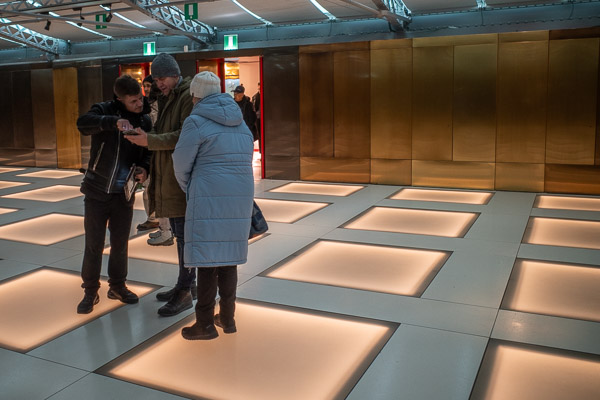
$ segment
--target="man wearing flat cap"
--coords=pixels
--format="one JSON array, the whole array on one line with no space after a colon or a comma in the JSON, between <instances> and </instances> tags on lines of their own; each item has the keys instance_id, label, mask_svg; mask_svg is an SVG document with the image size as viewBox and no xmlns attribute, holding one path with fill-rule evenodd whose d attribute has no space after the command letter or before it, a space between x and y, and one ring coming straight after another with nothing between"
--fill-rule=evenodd
<instances>
[{"instance_id":1,"label":"man wearing flat cap","mask_svg":"<svg viewBox=\"0 0 600 400\"><path fill-rule=\"evenodd\" d=\"M172 316L192 307L192 292L196 291L195 279L196 273L195 269L185 268L183 263L184 239L184 229L186 205L186 198L177 181L174 174L172 155L179 138L184 120L189 116L193 106L190 90L191 77L183 78L176 60L170 54L162 53L154 58L151 65L151 74L162 94L158 99L159 107L158 116L153 129L149 132L138 130L138 135L129 135L125 137L132 142L141 146L147 146L152 152L150 171L149 202L149 212L155 212L157 218L168 218L174 235L177 240L177 247L179 262L179 273L176 285L170 290L158 293L156 297L160 300L168 302L157 311L160 316Z\"/></svg>"}]
</instances>

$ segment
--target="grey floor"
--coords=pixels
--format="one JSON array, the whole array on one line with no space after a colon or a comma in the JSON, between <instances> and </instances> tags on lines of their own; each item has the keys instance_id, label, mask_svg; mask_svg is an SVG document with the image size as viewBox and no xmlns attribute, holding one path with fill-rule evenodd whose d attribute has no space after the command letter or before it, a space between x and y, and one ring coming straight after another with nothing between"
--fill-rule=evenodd
<instances>
[{"instance_id":1,"label":"grey floor","mask_svg":"<svg viewBox=\"0 0 600 400\"><path fill-rule=\"evenodd\" d=\"M308 194L269 192L288 181L256 180L255 197L265 199L324 202L330 205L292 223L271 222L268 235L250 244L248 262L240 267L238 295L241 302L289 307L293 310L375 322L383 320L390 328L390 336L371 351L370 359L358 365L341 392L324 394L322 398L375 399L442 399L503 398L494 394L498 382L480 372L489 348L502 344L586 362L592 372L587 392L600 399L600 306L595 316L587 320L553 315L552 310L544 313L532 313L503 308L502 303L517 259L557 262L566 266L583 265L597 271L600 264L599 249L526 244L522 242L531 217L546 217L573 220L600 221L600 211L541 209L533 206L538 193L495 192L487 204L479 205L442 202L388 199L403 187L397 186L368 185L346 197ZM119 307L26 352L11 350L2 344L5 323L19 323L0 319L0 399L167 399L186 398L185 390L150 387L105 375L103 367L139 346L144 346L193 314L191 310L173 318L159 318L155 312L160 305L152 293L141 298L139 304ZM264 272L318 240L325 240L446 251L449 256L419 296L406 296L344 287L270 278ZM342 228L344 224L374 206L477 213L477 218L462 238ZM46 246L5 239L0 239L0 285L42 267L78 272L81 266L84 237L81 235ZM82 176L54 179L19 176L39 169L25 168L17 171L0 172L0 181L29 183L21 186L0 189L0 208L13 208L19 211L0 214L0 227L51 213L83 215L83 197L54 202L7 198L2 196L58 184L78 186ZM130 258L128 279L151 285L156 291L174 284L178 270L173 264ZM538 390L551 388L552 398L571 398L568 377L565 382L527 383L513 399L537 399ZM576 302L600 305L599 289L580 293L575 282ZM198 359L203 360L201 344L189 341L190 351L198 351ZM135 210L133 226L145 220L144 210ZM0 305L18 308L13 299L0 297ZM591 233L600 247L600 229L592 227ZM268 372L256 385L270 385ZM531 369L544 371L545 365L534 365ZM192 385L203 385L201 375ZM249 389L245 398L257 398ZM102 273L106 274L106 255ZM79 299L73 301L73 313ZM139 234L132 228L132 237Z\"/></svg>"}]
</instances>

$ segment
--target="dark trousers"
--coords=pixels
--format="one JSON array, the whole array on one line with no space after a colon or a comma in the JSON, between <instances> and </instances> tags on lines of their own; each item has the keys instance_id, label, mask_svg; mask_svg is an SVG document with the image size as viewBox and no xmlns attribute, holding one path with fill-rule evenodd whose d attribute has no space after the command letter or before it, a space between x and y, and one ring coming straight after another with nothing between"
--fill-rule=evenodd
<instances>
[{"instance_id":1,"label":"dark trousers","mask_svg":"<svg viewBox=\"0 0 600 400\"><path fill-rule=\"evenodd\" d=\"M219 313L222 321L233 319L235 311L236 290L238 278L237 273L237 266L225 266L208 268L202 267L198 268L198 295L195 309L197 322L203 326L209 325L214 323L214 310L216 302L215 298L218 290L220 296L219 305L220 309Z\"/></svg>"},{"instance_id":2,"label":"dark trousers","mask_svg":"<svg viewBox=\"0 0 600 400\"><path fill-rule=\"evenodd\" d=\"M177 217L173 218L169 218L169 220L173 234L176 238L179 264L179 273L176 285L178 288L186 290L190 288L196 279L196 273L195 268L186 268L184 265L184 248L185 242L184 237L185 217Z\"/></svg>"},{"instance_id":3,"label":"dark trousers","mask_svg":"<svg viewBox=\"0 0 600 400\"><path fill-rule=\"evenodd\" d=\"M108 264L109 285L114 287L124 285L128 270L128 241L132 220L134 199L128 202L126 201L123 193L114 193L95 197L86 194L84 201L84 213L85 247L81 274L83 282L82 286L86 292L96 292L100 286L100 276L107 224L110 234L110 252Z\"/></svg>"}]
</instances>

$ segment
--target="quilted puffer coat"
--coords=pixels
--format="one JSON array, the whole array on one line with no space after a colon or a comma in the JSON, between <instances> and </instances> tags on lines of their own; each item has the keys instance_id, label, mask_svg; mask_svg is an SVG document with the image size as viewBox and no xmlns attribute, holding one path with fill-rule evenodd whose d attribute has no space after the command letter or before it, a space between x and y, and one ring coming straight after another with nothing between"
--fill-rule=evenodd
<instances>
[{"instance_id":1,"label":"quilted puffer coat","mask_svg":"<svg viewBox=\"0 0 600 400\"><path fill-rule=\"evenodd\" d=\"M248 241L253 204L254 187L252 166L253 140L252 134L244 122L241 110L229 94L214 94L203 99L194 106L190 115L184 122L180 136L172 156L175 176L186 196L184 266L189 267L212 267L243 264L247 261Z\"/></svg>"}]
</instances>

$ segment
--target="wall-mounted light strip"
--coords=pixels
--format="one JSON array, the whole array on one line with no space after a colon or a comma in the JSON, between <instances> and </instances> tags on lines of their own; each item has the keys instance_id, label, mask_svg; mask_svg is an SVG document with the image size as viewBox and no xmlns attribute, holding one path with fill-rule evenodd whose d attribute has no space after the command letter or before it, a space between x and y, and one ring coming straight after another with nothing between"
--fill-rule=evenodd
<instances>
[{"instance_id":1,"label":"wall-mounted light strip","mask_svg":"<svg viewBox=\"0 0 600 400\"><path fill-rule=\"evenodd\" d=\"M327 16L329 20L336 20L336 17L325 9L322 5L321 5L315 0L310 0L311 3L322 13L326 16Z\"/></svg>"},{"instance_id":2,"label":"wall-mounted light strip","mask_svg":"<svg viewBox=\"0 0 600 400\"><path fill-rule=\"evenodd\" d=\"M259 16L248 9L241 4L236 0L231 0L232 2L242 9L247 13L264 23L266 25L273 25L273 23Z\"/></svg>"}]
</instances>

